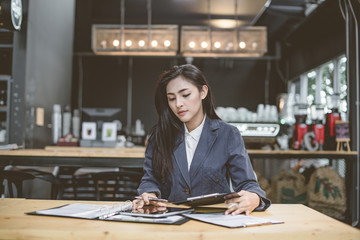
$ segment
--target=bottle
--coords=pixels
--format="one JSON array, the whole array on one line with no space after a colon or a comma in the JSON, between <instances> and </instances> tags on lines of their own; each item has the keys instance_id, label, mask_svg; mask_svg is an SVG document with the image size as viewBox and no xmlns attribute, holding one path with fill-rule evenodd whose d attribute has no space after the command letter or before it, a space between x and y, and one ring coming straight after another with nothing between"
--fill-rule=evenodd
<instances>
[{"instance_id":1,"label":"bottle","mask_svg":"<svg viewBox=\"0 0 360 240\"><path fill-rule=\"evenodd\" d=\"M78 109L74 109L74 111L72 119L72 130L73 136L79 139L80 135L80 116L79 111Z\"/></svg>"},{"instance_id":2,"label":"bottle","mask_svg":"<svg viewBox=\"0 0 360 240\"><path fill-rule=\"evenodd\" d=\"M58 104L54 104L53 106L52 123L52 135L53 143L56 144L61 136L62 117L61 114L61 106Z\"/></svg>"},{"instance_id":3,"label":"bottle","mask_svg":"<svg viewBox=\"0 0 360 240\"><path fill-rule=\"evenodd\" d=\"M4 89L1 89L0 92L0 106L5 106L6 104L6 94Z\"/></svg>"},{"instance_id":4,"label":"bottle","mask_svg":"<svg viewBox=\"0 0 360 240\"><path fill-rule=\"evenodd\" d=\"M63 130L62 132L64 137L69 134L72 132L70 132L71 124L71 113L69 105L66 105L65 108L63 115Z\"/></svg>"}]
</instances>

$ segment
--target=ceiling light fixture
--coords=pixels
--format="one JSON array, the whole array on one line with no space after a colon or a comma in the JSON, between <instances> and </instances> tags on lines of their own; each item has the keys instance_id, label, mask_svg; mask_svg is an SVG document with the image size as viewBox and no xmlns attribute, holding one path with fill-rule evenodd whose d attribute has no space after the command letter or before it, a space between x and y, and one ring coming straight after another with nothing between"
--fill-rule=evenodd
<instances>
[{"instance_id":1,"label":"ceiling light fixture","mask_svg":"<svg viewBox=\"0 0 360 240\"><path fill-rule=\"evenodd\" d=\"M121 0L121 25L106 25L94 24L92 27L92 48L95 54L104 55L146 56L174 56L178 54L187 57L223 57L227 58L250 57L262 57L267 51L267 28L262 26L249 26L239 27L237 8L237 0L234 0L235 6L235 16L233 21L237 26L230 28L220 28L212 27L211 23L210 6L210 0L208 0L208 26L182 26L180 34L181 39L179 52L179 29L178 25L151 25L151 0L147 0L148 20L148 25L128 25L124 24L125 14L125 0Z\"/></svg>"},{"instance_id":2,"label":"ceiling light fixture","mask_svg":"<svg viewBox=\"0 0 360 240\"><path fill-rule=\"evenodd\" d=\"M176 55L178 51L178 25L151 25L151 0L147 0L148 20L148 25L124 25L125 5L125 0L121 0L121 25L110 25L94 24L92 27L92 48L95 54L104 55L118 55L141 56L167 56Z\"/></svg>"},{"instance_id":3,"label":"ceiling light fixture","mask_svg":"<svg viewBox=\"0 0 360 240\"><path fill-rule=\"evenodd\" d=\"M181 26L181 42L180 51L183 56L200 57L259 57L264 55L267 51L267 28L262 26L247 26L241 27L237 26L232 28L217 28L211 27L210 8L210 0L208 0L208 18L209 26ZM237 8L237 0L235 0L235 18L234 22L238 25Z\"/></svg>"}]
</instances>

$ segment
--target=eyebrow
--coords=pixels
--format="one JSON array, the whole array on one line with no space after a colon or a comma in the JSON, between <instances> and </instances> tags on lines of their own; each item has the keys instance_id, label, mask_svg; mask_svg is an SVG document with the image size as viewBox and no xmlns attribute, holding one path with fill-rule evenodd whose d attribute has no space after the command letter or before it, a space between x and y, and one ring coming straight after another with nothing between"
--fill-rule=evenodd
<instances>
[{"instance_id":1,"label":"eyebrow","mask_svg":"<svg viewBox=\"0 0 360 240\"><path fill-rule=\"evenodd\" d=\"M189 88L185 88L180 90L179 89L178 93L185 92L183 91L189 90ZM173 95L175 94L170 92L168 93L166 94L168 95Z\"/></svg>"}]
</instances>

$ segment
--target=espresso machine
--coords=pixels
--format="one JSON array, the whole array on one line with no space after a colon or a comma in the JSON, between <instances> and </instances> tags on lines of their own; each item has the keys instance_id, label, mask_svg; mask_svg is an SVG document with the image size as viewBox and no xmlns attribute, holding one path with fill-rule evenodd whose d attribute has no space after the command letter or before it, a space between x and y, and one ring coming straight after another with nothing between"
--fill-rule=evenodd
<instances>
[{"instance_id":1,"label":"espresso machine","mask_svg":"<svg viewBox=\"0 0 360 240\"><path fill-rule=\"evenodd\" d=\"M341 120L340 111L339 113L340 102L340 98L339 94L335 94L333 95L328 97L327 100L327 106L330 111L326 115L325 137L325 149L330 150L335 150L336 148L336 142L335 125L336 121L337 121Z\"/></svg>"},{"instance_id":2,"label":"espresso machine","mask_svg":"<svg viewBox=\"0 0 360 240\"><path fill-rule=\"evenodd\" d=\"M294 105L294 110L295 122L293 131L293 135L292 148L296 150L303 149L304 149L304 145L303 140L304 136L308 131L308 127L306 123L308 106L307 104L303 104L299 103Z\"/></svg>"},{"instance_id":3,"label":"espresso machine","mask_svg":"<svg viewBox=\"0 0 360 240\"><path fill-rule=\"evenodd\" d=\"M312 120L311 129L314 133L315 137L313 140L313 145L315 145L315 143L318 143L318 150L323 150L325 138L325 127L324 123L325 121L325 117L324 106L320 105L316 105L312 106L312 112L311 110Z\"/></svg>"}]
</instances>

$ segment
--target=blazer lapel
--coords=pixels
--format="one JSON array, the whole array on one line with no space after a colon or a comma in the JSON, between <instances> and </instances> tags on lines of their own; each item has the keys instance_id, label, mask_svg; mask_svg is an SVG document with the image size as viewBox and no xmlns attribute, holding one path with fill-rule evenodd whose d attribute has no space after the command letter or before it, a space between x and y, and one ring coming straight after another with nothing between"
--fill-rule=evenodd
<instances>
[{"instance_id":1,"label":"blazer lapel","mask_svg":"<svg viewBox=\"0 0 360 240\"><path fill-rule=\"evenodd\" d=\"M190 189L191 183L190 185L190 180L188 168L188 164L187 160L186 149L184 140L184 136L180 136L182 137L179 140L180 144L178 144L174 152L174 154L175 160L179 168L182 175L186 182Z\"/></svg>"},{"instance_id":2,"label":"blazer lapel","mask_svg":"<svg viewBox=\"0 0 360 240\"><path fill-rule=\"evenodd\" d=\"M212 120L208 116L205 121L204 127L201 135L196 149L194 155L191 165L189 174L191 179L193 179L196 175L205 160L211 149L216 139L218 134L215 130L219 128L218 124L216 120Z\"/></svg>"}]
</instances>

